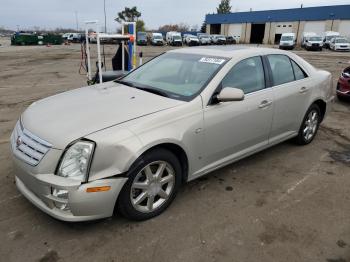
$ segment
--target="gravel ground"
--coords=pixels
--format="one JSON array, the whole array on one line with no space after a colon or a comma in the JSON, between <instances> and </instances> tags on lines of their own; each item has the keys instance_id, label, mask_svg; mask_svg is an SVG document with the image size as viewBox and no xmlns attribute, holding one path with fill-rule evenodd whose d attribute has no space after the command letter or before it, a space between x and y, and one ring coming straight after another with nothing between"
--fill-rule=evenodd
<instances>
[{"instance_id":1,"label":"gravel ground","mask_svg":"<svg viewBox=\"0 0 350 262\"><path fill-rule=\"evenodd\" d=\"M86 77L78 73L80 61L80 45L44 47L10 47L8 39L0 39L0 183L2 187L0 194L0 261L197 261L307 261L350 262L350 102L336 102L333 111L322 125L315 141L309 146L299 147L289 142L284 143L214 172L183 187L172 205L163 215L142 223L131 222L119 217L86 223L71 224L58 221L41 212L20 195L15 186L9 148L9 137L16 120L29 104L38 99L86 85ZM336 82L342 69L350 64L350 53L294 51L317 67L331 71ZM168 47L142 47L146 60L170 48ZM106 46L107 57L112 54L113 46Z\"/></svg>"}]
</instances>

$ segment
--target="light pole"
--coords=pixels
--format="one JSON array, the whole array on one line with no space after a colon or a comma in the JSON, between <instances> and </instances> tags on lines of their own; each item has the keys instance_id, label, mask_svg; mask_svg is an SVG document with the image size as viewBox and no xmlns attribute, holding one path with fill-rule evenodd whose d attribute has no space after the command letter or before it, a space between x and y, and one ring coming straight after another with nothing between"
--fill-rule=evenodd
<instances>
[{"instance_id":1,"label":"light pole","mask_svg":"<svg viewBox=\"0 0 350 262\"><path fill-rule=\"evenodd\" d=\"M271 16L268 16L269 26L269 31L268 40L268 44L271 44L271 30L272 26L271 21Z\"/></svg>"},{"instance_id":2,"label":"light pole","mask_svg":"<svg viewBox=\"0 0 350 262\"><path fill-rule=\"evenodd\" d=\"M104 17L105 29L105 33L107 33L107 24L106 9L106 0L104 0Z\"/></svg>"},{"instance_id":3,"label":"light pole","mask_svg":"<svg viewBox=\"0 0 350 262\"><path fill-rule=\"evenodd\" d=\"M332 20L331 27L331 31L333 31L334 21L335 14L333 13L331 13L330 16Z\"/></svg>"},{"instance_id":4,"label":"light pole","mask_svg":"<svg viewBox=\"0 0 350 262\"><path fill-rule=\"evenodd\" d=\"M77 33L79 30L79 26L78 17L78 13L79 12L75 11L75 17L76 23L76 27Z\"/></svg>"}]
</instances>

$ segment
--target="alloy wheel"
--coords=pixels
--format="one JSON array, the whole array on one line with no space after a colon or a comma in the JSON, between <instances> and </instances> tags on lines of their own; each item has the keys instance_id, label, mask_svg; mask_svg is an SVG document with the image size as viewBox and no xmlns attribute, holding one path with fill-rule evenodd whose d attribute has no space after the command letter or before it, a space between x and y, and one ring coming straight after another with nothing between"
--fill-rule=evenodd
<instances>
[{"instance_id":1,"label":"alloy wheel","mask_svg":"<svg viewBox=\"0 0 350 262\"><path fill-rule=\"evenodd\" d=\"M163 161L157 161L149 164L140 171L136 176L133 182L131 187L130 196L131 202L134 208L140 212L147 213L153 212L162 206L168 200L172 193L175 185L175 172L171 165L167 162Z\"/></svg>"},{"instance_id":2,"label":"alloy wheel","mask_svg":"<svg viewBox=\"0 0 350 262\"><path fill-rule=\"evenodd\" d=\"M313 110L309 112L308 116L305 121L304 125L303 134L305 141L309 141L312 140L315 135L317 131L319 120L319 115L317 111L315 110Z\"/></svg>"}]
</instances>

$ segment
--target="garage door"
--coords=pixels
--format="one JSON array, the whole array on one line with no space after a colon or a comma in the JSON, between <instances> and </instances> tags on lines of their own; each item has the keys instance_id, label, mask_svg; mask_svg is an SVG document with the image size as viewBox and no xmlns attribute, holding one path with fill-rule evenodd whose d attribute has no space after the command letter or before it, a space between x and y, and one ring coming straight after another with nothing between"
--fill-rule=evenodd
<instances>
[{"instance_id":1,"label":"garage door","mask_svg":"<svg viewBox=\"0 0 350 262\"><path fill-rule=\"evenodd\" d=\"M307 22L305 23L304 32L313 32L319 35L322 35L325 31L326 25L325 21L321 21L317 22Z\"/></svg>"},{"instance_id":2,"label":"garage door","mask_svg":"<svg viewBox=\"0 0 350 262\"><path fill-rule=\"evenodd\" d=\"M235 39L239 39L241 38L242 30L242 24L231 24L229 25L228 34L229 36L233 36Z\"/></svg>"},{"instance_id":3,"label":"garage door","mask_svg":"<svg viewBox=\"0 0 350 262\"><path fill-rule=\"evenodd\" d=\"M350 37L350 21L341 21L339 25L339 33L344 36Z\"/></svg>"},{"instance_id":4,"label":"garage door","mask_svg":"<svg viewBox=\"0 0 350 262\"><path fill-rule=\"evenodd\" d=\"M293 32L293 25L290 23L277 23L276 26L276 34L291 33Z\"/></svg>"}]
</instances>

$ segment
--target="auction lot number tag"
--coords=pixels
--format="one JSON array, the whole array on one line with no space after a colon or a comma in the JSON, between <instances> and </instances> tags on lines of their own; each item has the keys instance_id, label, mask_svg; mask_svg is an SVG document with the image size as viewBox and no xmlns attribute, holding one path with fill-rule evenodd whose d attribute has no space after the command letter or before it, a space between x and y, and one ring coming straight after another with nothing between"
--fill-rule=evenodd
<instances>
[{"instance_id":1,"label":"auction lot number tag","mask_svg":"<svg viewBox=\"0 0 350 262\"><path fill-rule=\"evenodd\" d=\"M212 58L204 57L200 59L199 62L204 63L218 64L220 65L224 63L225 61L224 59Z\"/></svg>"}]
</instances>

